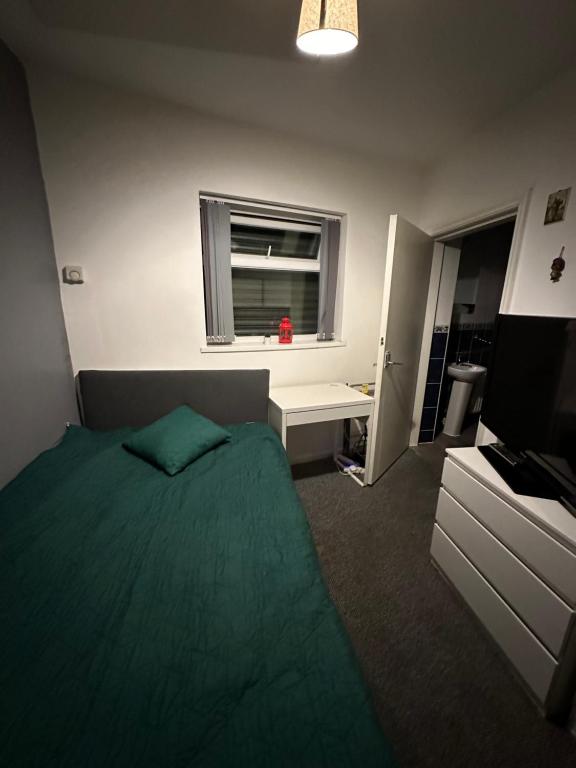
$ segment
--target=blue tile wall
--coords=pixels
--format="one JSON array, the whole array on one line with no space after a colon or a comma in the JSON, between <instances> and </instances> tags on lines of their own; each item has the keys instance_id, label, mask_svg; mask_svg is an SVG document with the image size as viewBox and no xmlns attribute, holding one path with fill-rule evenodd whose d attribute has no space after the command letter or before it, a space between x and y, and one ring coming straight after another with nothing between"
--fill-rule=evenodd
<instances>
[{"instance_id":1,"label":"blue tile wall","mask_svg":"<svg viewBox=\"0 0 576 768\"><path fill-rule=\"evenodd\" d=\"M433 407L437 404L440 392L440 383L427 383L425 389L424 408Z\"/></svg>"},{"instance_id":2,"label":"blue tile wall","mask_svg":"<svg viewBox=\"0 0 576 768\"><path fill-rule=\"evenodd\" d=\"M440 358L431 358L429 362L428 372L427 377L427 383L440 383L442 379L442 376L444 364L444 357Z\"/></svg>"},{"instance_id":3,"label":"blue tile wall","mask_svg":"<svg viewBox=\"0 0 576 768\"><path fill-rule=\"evenodd\" d=\"M419 443L424 443L433 442L434 438L434 430L420 430L419 435Z\"/></svg>"},{"instance_id":4,"label":"blue tile wall","mask_svg":"<svg viewBox=\"0 0 576 768\"><path fill-rule=\"evenodd\" d=\"M450 339L450 348L454 350L454 361L470 362L487 366L489 361L494 334L494 323L458 323L451 326Z\"/></svg>"},{"instance_id":5,"label":"blue tile wall","mask_svg":"<svg viewBox=\"0 0 576 768\"><path fill-rule=\"evenodd\" d=\"M433 359L444 358L446 349L448 334L443 332L434 332L433 335L431 347L430 358Z\"/></svg>"},{"instance_id":6,"label":"blue tile wall","mask_svg":"<svg viewBox=\"0 0 576 768\"><path fill-rule=\"evenodd\" d=\"M437 422L438 408L441 392L441 384L445 363L449 326L435 326L432 338L424 399L419 436L419 443L430 442L434 440L434 432Z\"/></svg>"},{"instance_id":7,"label":"blue tile wall","mask_svg":"<svg viewBox=\"0 0 576 768\"><path fill-rule=\"evenodd\" d=\"M422 412L421 425L421 430L427 431L428 430L433 430L435 426L436 417L437 409L437 404L432 407L427 407L423 408Z\"/></svg>"}]
</instances>

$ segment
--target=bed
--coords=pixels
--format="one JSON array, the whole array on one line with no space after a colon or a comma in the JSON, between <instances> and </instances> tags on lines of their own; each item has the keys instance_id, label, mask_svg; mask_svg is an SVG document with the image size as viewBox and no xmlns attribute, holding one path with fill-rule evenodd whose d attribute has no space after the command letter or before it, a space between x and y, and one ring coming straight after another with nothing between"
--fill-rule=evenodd
<instances>
[{"instance_id":1,"label":"bed","mask_svg":"<svg viewBox=\"0 0 576 768\"><path fill-rule=\"evenodd\" d=\"M267 372L231 372L206 379L189 372L173 372L164 377L137 373L85 372L79 378L85 422L91 427L104 418L106 430L71 425L58 446L42 454L0 493L0 766L58 768L281 766L393 766L391 750L379 727L351 647L324 584L306 520L280 442L265 422ZM150 386L162 400L161 410L185 402L216 415L207 404L218 396L238 392L239 381L252 392L246 404L222 410L232 438L172 478L123 449L122 442L138 427L157 416Z\"/></svg>"}]
</instances>

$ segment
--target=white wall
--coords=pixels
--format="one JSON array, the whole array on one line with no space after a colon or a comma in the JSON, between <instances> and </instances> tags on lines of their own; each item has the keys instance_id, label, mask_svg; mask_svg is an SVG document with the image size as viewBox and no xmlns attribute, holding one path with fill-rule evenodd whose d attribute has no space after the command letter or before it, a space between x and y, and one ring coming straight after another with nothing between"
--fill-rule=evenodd
<instances>
[{"instance_id":1,"label":"white wall","mask_svg":"<svg viewBox=\"0 0 576 768\"><path fill-rule=\"evenodd\" d=\"M331 380L372 381L375 362L389 213L398 212L431 231L521 199L529 188L534 187L511 303L511 312L576 315L576 71L568 72L516 109L501 117L460 147L426 180L404 167L383 167L355 156L298 141L290 137L206 117L168 103L33 68L29 75L59 266L81 263L87 272L84 286L61 286L74 370L85 368L217 368L268 367L275 385ZM215 354L200 354L204 333L200 238L197 199L201 190L332 210L347 214L347 249L343 311L344 348ZM565 223L542 226L547 193L572 184L575 188ZM565 243L567 267L560 284L549 281L550 262ZM303 440L314 453L319 431Z\"/></svg>"},{"instance_id":2,"label":"white wall","mask_svg":"<svg viewBox=\"0 0 576 768\"><path fill-rule=\"evenodd\" d=\"M520 258L512 295L510 312L519 313L576 316L576 70L569 70L531 98L472 137L464 144L455 148L450 157L436 168L430 179L423 210L421 224L430 231L437 231L451 224L520 200L531 187L533 192L520 250ZM565 222L544 227L543 223L547 197L550 192L573 185L573 193ZM552 284L549 278L551 260L558 255L561 245L566 245L567 268L559 284Z\"/></svg>"},{"instance_id":3,"label":"white wall","mask_svg":"<svg viewBox=\"0 0 576 768\"><path fill-rule=\"evenodd\" d=\"M498 227L474 233L462 239L461 255L454 298L454 304L474 304L471 313L464 310L459 314L459 321L465 323L493 323L499 311L514 229L514 222L506 222Z\"/></svg>"},{"instance_id":4,"label":"white wall","mask_svg":"<svg viewBox=\"0 0 576 768\"><path fill-rule=\"evenodd\" d=\"M270 368L272 385L337 380L354 382L373 381L376 356L389 213L398 212L417 220L422 179L402 168L377 168L362 158L303 143L283 135L267 133L242 125L204 117L182 107L60 75L31 69L30 80L42 162L50 208L58 266L77 263L85 268L85 285L61 287L74 369L97 368L123 369ZM198 197L200 190L336 211L348 215L342 324L346 346L330 349L208 354L200 352L205 333Z\"/></svg>"},{"instance_id":5,"label":"white wall","mask_svg":"<svg viewBox=\"0 0 576 768\"><path fill-rule=\"evenodd\" d=\"M452 318L455 291L457 286L460 260L460 248L449 245L445 245L443 250L442 268L434 326L450 326Z\"/></svg>"}]
</instances>

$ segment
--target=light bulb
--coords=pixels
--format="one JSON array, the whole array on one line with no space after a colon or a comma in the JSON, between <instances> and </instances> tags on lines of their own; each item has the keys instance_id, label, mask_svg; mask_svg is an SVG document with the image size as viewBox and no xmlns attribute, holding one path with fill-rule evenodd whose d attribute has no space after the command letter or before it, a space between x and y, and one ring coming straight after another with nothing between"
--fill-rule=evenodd
<instances>
[{"instance_id":1,"label":"light bulb","mask_svg":"<svg viewBox=\"0 0 576 768\"><path fill-rule=\"evenodd\" d=\"M341 54L353 50L358 44L357 0L302 0L302 5L297 40L297 47L305 53L321 56L328 56Z\"/></svg>"}]
</instances>

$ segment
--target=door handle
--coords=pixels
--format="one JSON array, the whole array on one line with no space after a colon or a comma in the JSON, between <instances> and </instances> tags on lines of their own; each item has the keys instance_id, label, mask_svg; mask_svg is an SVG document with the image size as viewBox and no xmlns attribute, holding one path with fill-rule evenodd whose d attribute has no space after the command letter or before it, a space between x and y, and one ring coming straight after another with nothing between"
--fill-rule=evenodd
<instances>
[{"instance_id":1,"label":"door handle","mask_svg":"<svg viewBox=\"0 0 576 768\"><path fill-rule=\"evenodd\" d=\"M403 363L391 360L392 354L391 356L391 351L387 350L385 351L384 360L384 366L385 368L396 365L403 365Z\"/></svg>"}]
</instances>

